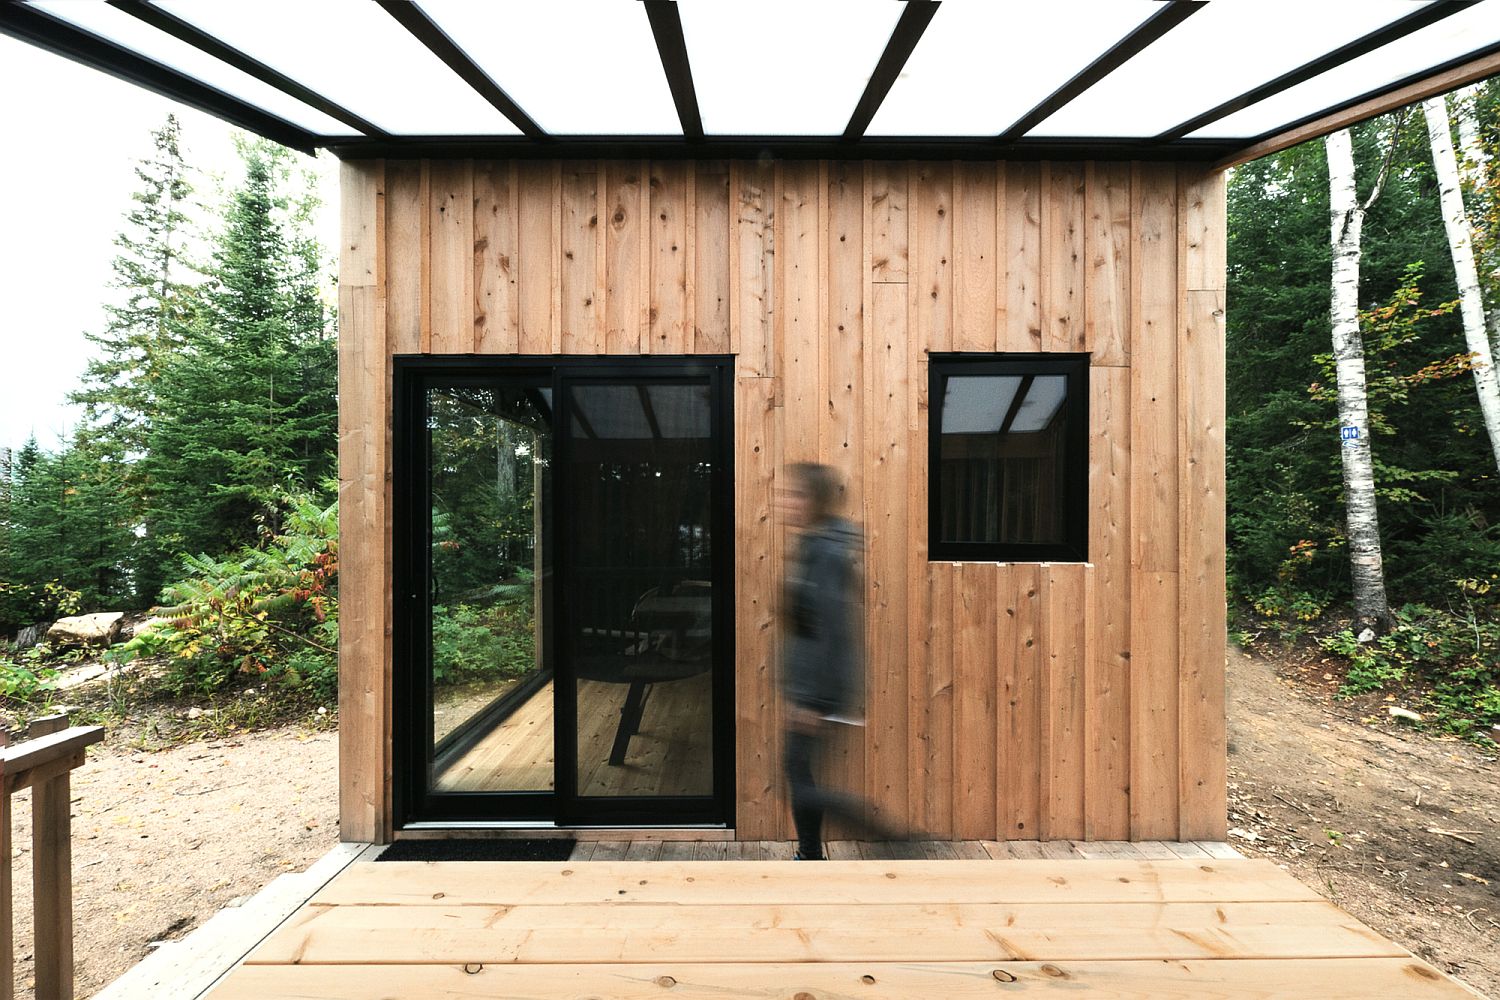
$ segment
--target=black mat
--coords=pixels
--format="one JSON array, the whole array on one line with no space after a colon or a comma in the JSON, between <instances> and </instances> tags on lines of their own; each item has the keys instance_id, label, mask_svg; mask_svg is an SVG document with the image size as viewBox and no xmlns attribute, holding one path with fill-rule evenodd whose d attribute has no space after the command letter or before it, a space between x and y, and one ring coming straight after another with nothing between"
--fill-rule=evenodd
<instances>
[{"instance_id":1,"label":"black mat","mask_svg":"<svg viewBox=\"0 0 1500 1000\"><path fill-rule=\"evenodd\" d=\"M440 840L400 840L391 845L375 859L380 862L391 861L565 861L570 857L577 841L570 839L462 839Z\"/></svg>"}]
</instances>

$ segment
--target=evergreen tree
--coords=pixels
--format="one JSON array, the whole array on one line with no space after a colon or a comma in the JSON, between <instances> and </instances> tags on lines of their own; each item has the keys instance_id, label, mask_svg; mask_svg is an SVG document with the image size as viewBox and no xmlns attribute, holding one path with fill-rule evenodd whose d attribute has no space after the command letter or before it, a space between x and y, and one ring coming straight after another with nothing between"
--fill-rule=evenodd
<instances>
[{"instance_id":1,"label":"evergreen tree","mask_svg":"<svg viewBox=\"0 0 1500 1000\"><path fill-rule=\"evenodd\" d=\"M255 540L258 523L275 510L275 498L288 487L316 485L333 471L336 440L336 354L325 308L318 294L318 245L305 233L315 201L306 192L295 198L286 193L291 181L288 151L259 140L241 145L246 178L229 200L199 309L187 331L184 345L163 368L159 388L159 411L147 438L148 509L152 548L164 559L179 552L220 552Z\"/></svg>"},{"instance_id":2,"label":"evergreen tree","mask_svg":"<svg viewBox=\"0 0 1500 1000\"><path fill-rule=\"evenodd\" d=\"M185 210L191 190L180 148L180 127L174 115L169 115L164 125L153 133L154 155L135 166L140 188L132 194L134 204L114 242L119 251L112 263L113 287L124 295L124 304L105 305L109 320L103 332L85 334L96 348L81 379L83 383L69 398L84 407L84 439L105 442L116 455L139 456L145 449L147 429L156 409L156 390L164 364L183 343L183 331L193 308L194 289L184 282L193 272L184 255L188 222Z\"/></svg>"},{"instance_id":3,"label":"evergreen tree","mask_svg":"<svg viewBox=\"0 0 1500 1000\"><path fill-rule=\"evenodd\" d=\"M121 487L123 468L77 445L52 455L38 448L34 438L18 453L0 521L0 581L7 585L1 625L9 629L49 616L58 610L46 587L77 592L83 607L94 608L116 604L127 598L132 590L128 559L133 540L131 506Z\"/></svg>"}]
</instances>

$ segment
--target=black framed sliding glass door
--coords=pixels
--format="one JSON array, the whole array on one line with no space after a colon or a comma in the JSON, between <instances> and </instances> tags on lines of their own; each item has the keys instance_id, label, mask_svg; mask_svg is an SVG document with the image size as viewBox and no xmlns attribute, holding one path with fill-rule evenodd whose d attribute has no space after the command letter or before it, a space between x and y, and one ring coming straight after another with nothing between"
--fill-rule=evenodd
<instances>
[{"instance_id":1,"label":"black framed sliding glass door","mask_svg":"<svg viewBox=\"0 0 1500 1000\"><path fill-rule=\"evenodd\" d=\"M396 361L395 560L396 798L399 824L508 820L570 825L673 825L732 823L732 435L723 359L402 359Z\"/></svg>"}]
</instances>

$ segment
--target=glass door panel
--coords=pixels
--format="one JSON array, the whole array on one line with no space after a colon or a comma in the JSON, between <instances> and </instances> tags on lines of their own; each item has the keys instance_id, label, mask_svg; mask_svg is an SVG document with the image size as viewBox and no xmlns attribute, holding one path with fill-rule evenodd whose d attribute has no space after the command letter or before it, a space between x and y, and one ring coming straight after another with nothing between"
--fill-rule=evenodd
<instances>
[{"instance_id":1,"label":"glass door panel","mask_svg":"<svg viewBox=\"0 0 1500 1000\"><path fill-rule=\"evenodd\" d=\"M426 391L430 613L430 718L428 787L438 792L550 791L554 786L554 763L552 670L544 654L542 611L548 529L546 496L552 447L550 387L532 380L491 380L432 385Z\"/></svg>"},{"instance_id":2,"label":"glass door panel","mask_svg":"<svg viewBox=\"0 0 1500 1000\"><path fill-rule=\"evenodd\" d=\"M394 516L397 808L400 822L524 821L545 823L718 824L732 816L733 689L730 399L723 395L728 359L396 359Z\"/></svg>"},{"instance_id":3,"label":"glass door panel","mask_svg":"<svg viewBox=\"0 0 1500 1000\"><path fill-rule=\"evenodd\" d=\"M567 527L561 565L566 605L563 642L571 687L575 806L582 815L601 815L601 800L704 798L714 795L715 567L716 454L711 386L708 379L653 380L647 376L624 381L563 383L567 392L560 515Z\"/></svg>"}]
</instances>

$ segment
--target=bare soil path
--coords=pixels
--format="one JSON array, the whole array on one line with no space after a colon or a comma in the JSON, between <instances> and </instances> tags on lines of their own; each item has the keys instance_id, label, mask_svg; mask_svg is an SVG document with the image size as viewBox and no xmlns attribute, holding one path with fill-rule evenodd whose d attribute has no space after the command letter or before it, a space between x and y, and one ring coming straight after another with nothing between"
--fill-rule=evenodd
<instances>
[{"instance_id":1,"label":"bare soil path","mask_svg":"<svg viewBox=\"0 0 1500 1000\"><path fill-rule=\"evenodd\" d=\"M1489 996L1500 998L1500 768L1494 755L1465 742L1428 737L1390 721L1362 724L1345 705L1329 701L1326 694L1278 676L1271 662L1231 648L1229 656L1230 740L1229 775L1231 842L1246 854L1276 859L1298 878L1374 928Z\"/></svg>"},{"instance_id":2,"label":"bare soil path","mask_svg":"<svg viewBox=\"0 0 1500 1000\"><path fill-rule=\"evenodd\" d=\"M237 897L250 897L278 874L304 870L337 842L336 733L286 728L146 753L107 742L90 752L86 765L73 773L72 788L76 982L78 998L87 998L144 958L153 941L181 938ZM17 997L32 997L31 792L14 796Z\"/></svg>"}]
</instances>

